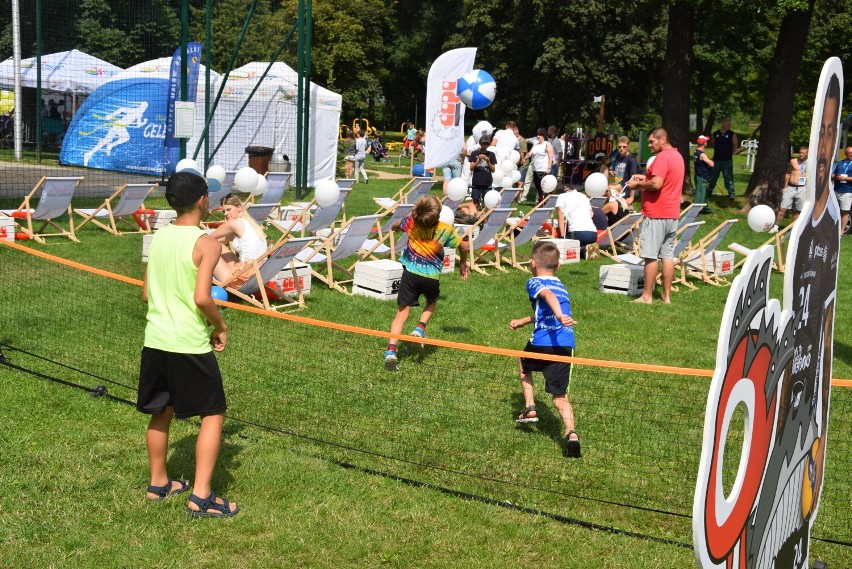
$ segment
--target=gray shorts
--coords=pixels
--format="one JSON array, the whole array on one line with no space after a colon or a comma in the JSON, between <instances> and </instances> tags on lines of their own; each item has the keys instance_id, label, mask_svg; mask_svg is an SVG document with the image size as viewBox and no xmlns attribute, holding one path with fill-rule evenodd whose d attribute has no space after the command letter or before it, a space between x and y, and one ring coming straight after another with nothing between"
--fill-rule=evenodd
<instances>
[{"instance_id":1,"label":"gray shorts","mask_svg":"<svg viewBox=\"0 0 852 569\"><path fill-rule=\"evenodd\" d=\"M849 212L852 207L852 192L837 192L836 196L838 200L840 209L843 212Z\"/></svg>"},{"instance_id":2,"label":"gray shorts","mask_svg":"<svg viewBox=\"0 0 852 569\"><path fill-rule=\"evenodd\" d=\"M789 186L783 190L780 208L786 210L801 211L805 201L807 193L806 186L801 186L797 187Z\"/></svg>"},{"instance_id":3,"label":"gray shorts","mask_svg":"<svg viewBox=\"0 0 852 569\"><path fill-rule=\"evenodd\" d=\"M673 259L674 255L675 237L678 229L679 219L667 219L645 218L642 223L640 234L640 256L644 259Z\"/></svg>"}]
</instances>

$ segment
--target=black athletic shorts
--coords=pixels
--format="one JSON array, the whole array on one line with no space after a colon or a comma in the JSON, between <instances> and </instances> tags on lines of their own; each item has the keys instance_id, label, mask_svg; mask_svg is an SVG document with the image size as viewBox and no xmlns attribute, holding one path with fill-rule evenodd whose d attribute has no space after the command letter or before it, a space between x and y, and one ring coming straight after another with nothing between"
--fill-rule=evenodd
<instances>
[{"instance_id":1,"label":"black athletic shorts","mask_svg":"<svg viewBox=\"0 0 852 569\"><path fill-rule=\"evenodd\" d=\"M564 395L567 391L570 379L571 369L571 363L557 362L540 359L521 358L521 368L524 373L541 372L545 379L545 391L553 395ZM528 352L569 357L573 355L573 349L569 347L553 346L535 346L528 342L523 351Z\"/></svg>"},{"instance_id":2,"label":"black athletic shorts","mask_svg":"<svg viewBox=\"0 0 852 569\"><path fill-rule=\"evenodd\" d=\"M403 272L400 283L397 299L398 306L419 306L419 298L421 295L425 296L427 303L437 301L440 294L440 284L438 279L429 278L409 272L406 268L403 268Z\"/></svg>"},{"instance_id":3,"label":"black athletic shorts","mask_svg":"<svg viewBox=\"0 0 852 569\"><path fill-rule=\"evenodd\" d=\"M147 414L158 414L164 412L167 406L173 406L177 418L184 418L224 413L227 408L222 379L217 361L212 351L205 354L188 354L168 352L144 346L142 351L137 403L137 410Z\"/></svg>"}]
</instances>

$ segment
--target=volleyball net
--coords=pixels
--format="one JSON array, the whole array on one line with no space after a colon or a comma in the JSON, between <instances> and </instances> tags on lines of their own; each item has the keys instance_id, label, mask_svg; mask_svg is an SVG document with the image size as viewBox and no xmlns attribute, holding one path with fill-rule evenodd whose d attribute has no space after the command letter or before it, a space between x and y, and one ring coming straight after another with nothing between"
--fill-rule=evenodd
<instances>
[{"instance_id":1,"label":"volleyball net","mask_svg":"<svg viewBox=\"0 0 852 569\"><path fill-rule=\"evenodd\" d=\"M287 447L340 464L502 504L509 503L590 525L686 544L690 544L692 503L701 448L705 407L710 379L708 370L678 370L576 359L569 392L583 446L583 459L568 459L562 455L564 426L537 376L536 391L540 422L518 425L513 418L522 405L516 351L427 340L425 348L406 342L399 344L403 363L397 373L385 372L378 357L387 342L388 333L228 305L225 316L231 331L228 348L218 355L229 403L228 420L280 435ZM104 393L134 402L146 310L137 280L116 280L36 256L22 247L0 246L0 297L5 325L0 328L0 349L12 365ZM852 391L836 387L833 391L824 493L813 537L852 545L848 473L852 468ZM722 486L729 491L736 476L736 460L726 462ZM739 457L738 449L727 449L727 456ZM737 444L733 430L728 444Z\"/></svg>"}]
</instances>

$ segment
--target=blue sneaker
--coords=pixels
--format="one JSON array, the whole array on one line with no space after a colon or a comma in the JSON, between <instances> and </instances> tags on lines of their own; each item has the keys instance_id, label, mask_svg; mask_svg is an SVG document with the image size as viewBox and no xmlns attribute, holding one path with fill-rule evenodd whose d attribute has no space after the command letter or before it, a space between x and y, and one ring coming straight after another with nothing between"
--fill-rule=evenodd
<instances>
[{"instance_id":1,"label":"blue sneaker","mask_svg":"<svg viewBox=\"0 0 852 569\"><path fill-rule=\"evenodd\" d=\"M425 338L425 333L420 327L416 327L411 331L410 335L415 337L418 338ZM421 349L425 347L425 344L421 343L419 344L421 348Z\"/></svg>"},{"instance_id":2,"label":"blue sneaker","mask_svg":"<svg viewBox=\"0 0 852 569\"><path fill-rule=\"evenodd\" d=\"M391 371L396 371L398 368L397 364L398 362L398 358L396 352L393 350L387 350L384 355L384 365L386 370Z\"/></svg>"}]
</instances>

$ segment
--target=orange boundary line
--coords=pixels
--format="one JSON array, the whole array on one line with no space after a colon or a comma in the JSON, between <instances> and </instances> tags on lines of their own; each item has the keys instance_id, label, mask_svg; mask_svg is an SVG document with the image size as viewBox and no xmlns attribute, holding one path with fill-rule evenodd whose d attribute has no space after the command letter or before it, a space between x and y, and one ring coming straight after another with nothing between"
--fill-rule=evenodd
<instances>
[{"instance_id":1,"label":"orange boundary line","mask_svg":"<svg viewBox=\"0 0 852 569\"><path fill-rule=\"evenodd\" d=\"M611 361L577 357L553 356L527 353L522 351L427 338L419 338L415 342L435 346L517 358L522 357L536 359L545 359L595 367L661 373L699 377L713 377L714 370ZM411 335L401 335L294 315L268 311L253 306L215 300L216 304L249 313L330 329L383 338L395 338L406 341L411 341ZM48 260L76 269L137 286L143 286L141 280L99 269L4 240L0 240L0 244ZM838 387L852 387L852 380L844 379L832 379L832 385Z\"/></svg>"}]
</instances>

